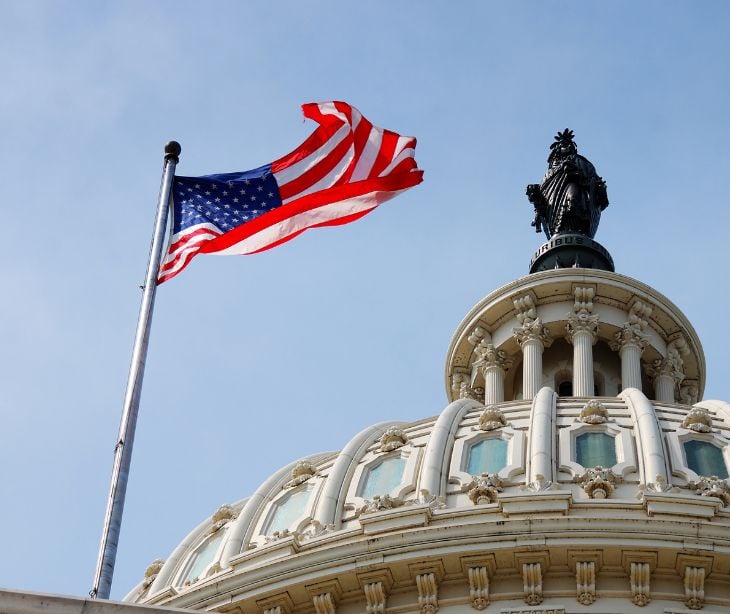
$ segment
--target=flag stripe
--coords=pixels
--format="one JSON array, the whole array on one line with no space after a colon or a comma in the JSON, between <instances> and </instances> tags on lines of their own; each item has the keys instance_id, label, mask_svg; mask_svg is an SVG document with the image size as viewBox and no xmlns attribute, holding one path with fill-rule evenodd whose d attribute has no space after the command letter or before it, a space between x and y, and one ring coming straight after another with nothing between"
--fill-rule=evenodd
<instances>
[{"instance_id":1,"label":"flag stripe","mask_svg":"<svg viewBox=\"0 0 730 614\"><path fill-rule=\"evenodd\" d=\"M354 108L341 101L302 105L304 115L319 124L312 134L292 152L272 163L250 171L200 177L176 177L173 186L173 216L167 255L161 266L158 283L168 280L183 270L196 254L251 254L268 249L291 239L309 228L339 225L354 221L401 192L420 183L423 175L414 160L416 140L373 125Z\"/></svg>"}]
</instances>

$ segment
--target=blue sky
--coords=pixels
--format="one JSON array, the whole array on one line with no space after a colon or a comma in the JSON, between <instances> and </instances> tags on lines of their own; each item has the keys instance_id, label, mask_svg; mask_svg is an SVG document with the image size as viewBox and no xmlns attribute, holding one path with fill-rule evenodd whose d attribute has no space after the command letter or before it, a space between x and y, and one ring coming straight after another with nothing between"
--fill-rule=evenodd
<instances>
[{"instance_id":1,"label":"blue sky","mask_svg":"<svg viewBox=\"0 0 730 614\"><path fill-rule=\"evenodd\" d=\"M541 238L530 229L531 211L523 186L541 179L552 135L567 126L607 183L610 202L596 238L612 252L618 272L648 282L675 302L694 324L703 342L708 366L706 398L729 398L726 311L729 298L727 267L730 79L729 4L722 2L268 2L4 2L0 26L0 203L5 235L0 250L0 390L1 586L84 595L91 584L156 201L165 142L174 138L182 144L180 175L246 170L275 159L297 146L314 127L299 115L302 102L339 99L355 104L374 123L420 139L416 157L426 174L424 183L351 226L309 232L271 252L249 257L200 257L158 293L131 478L112 597L124 596L155 557L166 557L191 528L222 504L242 498L281 465L306 454L338 449L363 427L384 420L413 420L437 414L444 406L443 365L451 334L470 307L496 287L523 275Z\"/></svg>"}]
</instances>

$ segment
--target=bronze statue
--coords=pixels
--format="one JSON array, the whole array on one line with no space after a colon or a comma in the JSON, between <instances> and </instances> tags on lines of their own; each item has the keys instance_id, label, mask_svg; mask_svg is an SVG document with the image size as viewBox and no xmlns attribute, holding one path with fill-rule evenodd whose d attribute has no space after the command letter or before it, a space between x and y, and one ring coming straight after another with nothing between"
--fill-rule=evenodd
<instances>
[{"instance_id":1,"label":"bronze statue","mask_svg":"<svg viewBox=\"0 0 730 614\"><path fill-rule=\"evenodd\" d=\"M556 135L554 143L550 145L551 152L548 158L548 169L541 184L531 184L527 186L527 195L535 210L535 217L532 223L538 233L543 230L549 240L554 235L562 233L578 233L593 238L599 225L601 213L609 204L606 189L606 185L602 178L598 176L592 163L584 157L578 154L573 131L567 129Z\"/></svg>"}]
</instances>

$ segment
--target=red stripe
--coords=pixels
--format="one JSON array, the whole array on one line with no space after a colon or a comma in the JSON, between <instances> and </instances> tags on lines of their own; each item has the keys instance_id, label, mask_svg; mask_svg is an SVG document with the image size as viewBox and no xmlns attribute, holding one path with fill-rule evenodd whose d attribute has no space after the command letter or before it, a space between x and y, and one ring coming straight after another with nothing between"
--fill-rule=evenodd
<instances>
[{"instance_id":1,"label":"red stripe","mask_svg":"<svg viewBox=\"0 0 730 614\"><path fill-rule=\"evenodd\" d=\"M330 139L329 138L344 124L343 120L335 116L328 114L322 114L317 103L310 103L302 105L302 110L305 118L309 118L321 124L299 147L292 152L280 158L272 163L272 172L276 173L288 167L306 157L315 151Z\"/></svg>"},{"instance_id":2,"label":"red stripe","mask_svg":"<svg viewBox=\"0 0 730 614\"><path fill-rule=\"evenodd\" d=\"M222 234L213 229L205 228L201 228L183 236L174 243L169 246L168 250L168 254L178 251L179 246L183 245L188 242L193 238L202 234Z\"/></svg>"},{"instance_id":3,"label":"red stripe","mask_svg":"<svg viewBox=\"0 0 730 614\"><path fill-rule=\"evenodd\" d=\"M327 156L294 180L283 185L279 186L280 195L282 200L290 199L309 188L328 174L331 170L337 166L349 150L352 144L352 134L348 133L343 139Z\"/></svg>"},{"instance_id":4,"label":"red stripe","mask_svg":"<svg viewBox=\"0 0 730 614\"><path fill-rule=\"evenodd\" d=\"M367 180L335 187L310 194L286 204L264 214L249 222L205 243L200 249L200 253L211 253L223 250L275 224L299 214L328 204L337 202L372 192L394 192L414 186L422 181L422 171L416 171L403 175L389 175L385 177Z\"/></svg>"},{"instance_id":5,"label":"red stripe","mask_svg":"<svg viewBox=\"0 0 730 614\"><path fill-rule=\"evenodd\" d=\"M353 137L353 144L354 156L347 169L340 179L334 185L340 185L349 182L356 166L361 156L367 142L370 133L372 129L372 124L363 117L355 130Z\"/></svg>"},{"instance_id":6,"label":"red stripe","mask_svg":"<svg viewBox=\"0 0 730 614\"><path fill-rule=\"evenodd\" d=\"M373 166L369 174L369 178L378 177L383 170L392 162L397 142L400 137L400 135L384 129L383 134L382 142Z\"/></svg>"},{"instance_id":7,"label":"red stripe","mask_svg":"<svg viewBox=\"0 0 730 614\"><path fill-rule=\"evenodd\" d=\"M170 273L165 273L173 267L171 262L169 267L167 265L161 269L159 274L157 283L158 285L169 279L173 277L184 270L194 256L197 255L198 251L192 251L185 256L184 264L176 272Z\"/></svg>"}]
</instances>

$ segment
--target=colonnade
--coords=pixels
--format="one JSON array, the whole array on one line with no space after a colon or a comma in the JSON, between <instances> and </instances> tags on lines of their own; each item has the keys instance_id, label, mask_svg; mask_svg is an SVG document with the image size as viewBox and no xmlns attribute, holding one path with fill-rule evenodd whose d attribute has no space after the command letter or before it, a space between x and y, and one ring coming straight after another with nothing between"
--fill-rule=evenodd
<instances>
[{"instance_id":1,"label":"colonnade","mask_svg":"<svg viewBox=\"0 0 730 614\"><path fill-rule=\"evenodd\" d=\"M573 292L575 300L573 311L567 315L566 338L573 346L572 377L573 397L590 397L595 395L593 348L598 338L599 315L593 313L594 288L575 287ZM543 351L552 344L553 337L538 315L536 298L531 293L513 300L519 326L512 330L522 352L523 399L532 400L543 386ZM641 357L649 342L645 331L652 308L637 300L630 307L627 320L615 335L611 348L619 353L621 364L621 389L642 389ZM479 327L475 337L470 338L478 357L474 364L484 377L484 404L489 405L503 402L505 373L512 363L504 352L495 348L488 333ZM667 356L646 366L646 371L653 379L656 401L672 403L676 401L675 391L684 377L682 357L688 350L682 337L668 344Z\"/></svg>"}]
</instances>

